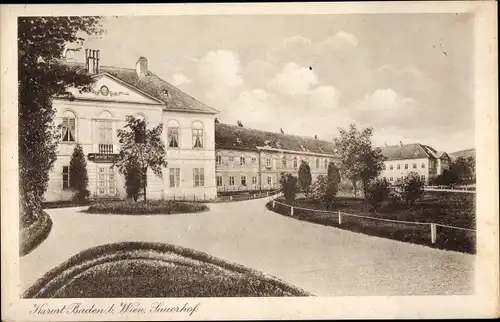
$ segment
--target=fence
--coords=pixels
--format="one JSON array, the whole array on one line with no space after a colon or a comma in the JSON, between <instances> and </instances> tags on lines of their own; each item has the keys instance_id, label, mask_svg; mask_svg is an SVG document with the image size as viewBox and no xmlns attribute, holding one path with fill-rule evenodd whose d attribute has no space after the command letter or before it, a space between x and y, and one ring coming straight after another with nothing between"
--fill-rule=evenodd
<instances>
[{"instance_id":1,"label":"fence","mask_svg":"<svg viewBox=\"0 0 500 322\"><path fill-rule=\"evenodd\" d=\"M453 226L439 223L419 222L407 221L353 214L340 211L331 211L305 208L287 204L276 200L278 196L275 196L270 199L272 209L277 212L286 215L294 216L309 221L339 227L344 227L349 230L364 233L369 232L374 235L410 242L432 246L441 246L446 249L471 252L475 252L476 234L476 230L472 229Z\"/></svg>"},{"instance_id":2,"label":"fence","mask_svg":"<svg viewBox=\"0 0 500 322\"><path fill-rule=\"evenodd\" d=\"M447 186L424 186L424 191L437 191L450 192L471 193L476 193L476 189L475 186L457 186L453 187Z\"/></svg>"}]
</instances>

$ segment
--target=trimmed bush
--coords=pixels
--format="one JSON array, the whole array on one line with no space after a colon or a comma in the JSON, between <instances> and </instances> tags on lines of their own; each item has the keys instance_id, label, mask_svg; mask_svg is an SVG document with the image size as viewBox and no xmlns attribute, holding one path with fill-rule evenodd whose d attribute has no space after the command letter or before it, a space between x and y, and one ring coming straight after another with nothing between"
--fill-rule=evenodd
<instances>
[{"instance_id":1,"label":"trimmed bush","mask_svg":"<svg viewBox=\"0 0 500 322\"><path fill-rule=\"evenodd\" d=\"M150 200L146 203L143 201L136 202L130 201L104 202L91 205L87 211L88 213L103 214L114 214L135 215L158 214L168 214L191 213L207 211L208 207L204 204L191 202L177 201Z\"/></svg>"},{"instance_id":2,"label":"trimmed bush","mask_svg":"<svg viewBox=\"0 0 500 322\"><path fill-rule=\"evenodd\" d=\"M273 276L216 258L205 253L169 244L134 242L125 242L98 246L86 250L72 257L47 273L35 283L23 294L23 298L115 298L142 297L146 298L187 297L254 297L277 296L308 296L312 295Z\"/></svg>"},{"instance_id":3,"label":"trimmed bush","mask_svg":"<svg viewBox=\"0 0 500 322\"><path fill-rule=\"evenodd\" d=\"M281 188L281 190L287 202L292 202L294 201L296 197L297 187L297 177L296 177L289 173L282 173L280 180Z\"/></svg>"},{"instance_id":4,"label":"trimmed bush","mask_svg":"<svg viewBox=\"0 0 500 322\"><path fill-rule=\"evenodd\" d=\"M51 230L52 226L52 221L48 214L42 211L35 221L28 226L20 229L20 256L23 256L29 253L33 250L45 240L48 236Z\"/></svg>"},{"instance_id":5,"label":"trimmed bush","mask_svg":"<svg viewBox=\"0 0 500 322\"><path fill-rule=\"evenodd\" d=\"M366 198L368 203L370 206L370 210L374 212L378 210L381 207L382 203L386 201L389 197L390 190L389 189L389 184L385 178L377 179L373 181L368 185Z\"/></svg>"},{"instance_id":6,"label":"trimmed bush","mask_svg":"<svg viewBox=\"0 0 500 322\"><path fill-rule=\"evenodd\" d=\"M88 179L87 166L84 153L82 147L78 143L73 152L70 163L69 168L69 180L70 188L75 190L74 200L82 202L88 199L91 194L87 188L88 184Z\"/></svg>"}]
</instances>

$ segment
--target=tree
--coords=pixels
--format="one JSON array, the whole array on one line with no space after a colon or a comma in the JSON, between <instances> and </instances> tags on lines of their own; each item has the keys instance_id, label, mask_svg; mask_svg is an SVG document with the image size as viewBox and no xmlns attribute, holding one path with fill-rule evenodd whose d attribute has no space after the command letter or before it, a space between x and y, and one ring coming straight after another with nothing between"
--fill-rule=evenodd
<instances>
[{"instance_id":1,"label":"tree","mask_svg":"<svg viewBox=\"0 0 500 322\"><path fill-rule=\"evenodd\" d=\"M83 150L80 144L77 145L74 150L70 161L69 170L69 182L70 188L76 190L74 197L76 201L83 201L87 200L90 194L87 188L88 186L88 182L87 165L83 151Z\"/></svg>"},{"instance_id":2,"label":"tree","mask_svg":"<svg viewBox=\"0 0 500 322\"><path fill-rule=\"evenodd\" d=\"M332 161L328 166L328 176L318 176L317 181L311 185L310 191L311 191L313 199L320 201L325 203L329 210L332 206L338 191L340 181L340 173L338 169Z\"/></svg>"},{"instance_id":3,"label":"tree","mask_svg":"<svg viewBox=\"0 0 500 322\"><path fill-rule=\"evenodd\" d=\"M337 194L339 189L339 185L341 180L340 172L334 162L330 162L328 165L328 169L327 170L329 185L330 185L329 192L331 195L331 199L333 200Z\"/></svg>"},{"instance_id":4,"label":"tree","mask_svg":"<svg viewBox=\"0 0 500 322\"><path fill-rule=\"evenodd\" d=\"M475 182L475 161L473 157L468 157L467 159L463 157L459 157L451 164L450 169L458 179L456 183L461 184L470 182L474 180Z\"/></svg>"},{"instance_id":5,"label":"tree","mask_svg":"<svg viewBox=\"0 0 500 322\"><path fill-rule=\"evenodd\" d=\"M74 17L19 17L18 22L18 109L20 199L21 217L31 218L37 216L41 209L41 204L49 179L49 172L57 157L56 151L58 143L58 132L53 120L55 112L52 106L52 98L57 95L61 96L68 95L67 89L72 86L83 91L89 90L93 80L89 75L83 74L58 62L67 43L83 44L82 33L93 35L102 33L101 27L98 23L100 17Z\"/></svg>"},{"instance_id":6,"label":"tree","mask_svg":"<svg viewBox=\"0 0 500 322\"><path fill-rule=\"evenodd\" d=\"M118 136L121 146L118 160L114 164L119 169L120 173L125 174L129 168L138 163L142 178L141 183L145 203L147 200L147 173L150 168L157 177L162 178L163 168L167 167L165 144L161 139L163 124L158 125L152 129L147 129L147 122L142 119L134 117L130 115L126 117L127 126L126 124L123 129L118 129Z\"/></svg>"},{"instance_id":7,"label":"tree","mask_svg":"<svg viewBox=\"0 0 500 322\"><path fill-rule=\"evenodd\" d=\"M298 171L298 181L300 185L301 189L303 189L306 193L307 195L309 192L309 188L312 182L311 170L309 165L306 161L302 160Z\"/></svg>"},{"instance_id":8,"label":"tree","mask_svg":"<svg viewBox=\"0 0 500 322\"><path fill-rule=\"evenodd\" d=\"M297 186L297 177L296 177L289 173L282 173L280 178L281 190L284 196L286 201L290 203L294 201L296 196Z\"/></svg>"},{"instance_id":9,"label":"tree","mask_svg":"<svg viewBox=\"0 0 500 322\"><path fill-rule=\"evenodd\" d=\"M435 178L435 184L439 185L450 186L454 185L459 183L460 179L458 174L457 173L457 172L452 169L444 169L442 173Z\"/></svg>"},{"instance_id":10,"label":"tree","mask_svg":"<svg viewBox=\"0 0 500 322\"><path fill-rule=\"evenodd\" d=\"M388 199L390 194L389 183L385 178L379 178L369 183L366 196L369 206L370 204L371 211L376 212L381 207L382 203Z\"/></svg>"},{"instance_id":11,"label":"tree","mask_svg":"<svg viewBox=\"0 0 500 322\"><path fill-rule=\"evenodd\" d=\"M380 148L373 148L371 140L373 129L368 127L359 132L354 124L351 124L348 129L339 128L340 137L335 139L335 143L339 151L342 164L341 168L342 172L351 180L356 196L357 186L356 184L359 179L362 182L364 195L366 195L369 182L378 176L382 170L383 162L385 159Z\"/></svg>"},{"instance_id":12,"label":"tree","mask_svg":"<svg viewBox=\"0 0 500 322\"><path fill-rule=\"evenodd\" d=\"M403 179L400 178L396 183L396 186L402 200L404 202L408 205L414 205L415 201L422 196L423 193L424 181L421 179L419 174L415 172L411 172Z\"/></svg>"},{"instance_id":13,"label":"tree","mask_svg":"<svg viewBox=\"0 0 500 322\"><path fill-rule=\"evenodd\" d=\"M125 163L124 167L123 172L125 179L125 187L127 196L135 201L137 201L143 185L140 165L137 158L129 158L129 162Z\"/></svg>"}]
</instances>

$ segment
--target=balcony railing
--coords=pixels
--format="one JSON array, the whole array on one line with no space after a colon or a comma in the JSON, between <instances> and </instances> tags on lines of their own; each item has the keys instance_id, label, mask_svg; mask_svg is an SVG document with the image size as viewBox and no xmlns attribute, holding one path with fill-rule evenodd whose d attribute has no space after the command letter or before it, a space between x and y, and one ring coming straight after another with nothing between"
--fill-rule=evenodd
<instances>
[{"instance_id":1,"label":"balcony railing","mask_svg":"<svg viewBox=\"0 0 500 322\"><path fill-rule=\"evenodd\" d=\"M104 154L112 154L113 152L113 144L99 144L98 148L98 152Z\"/></svg>"}]
</instances>

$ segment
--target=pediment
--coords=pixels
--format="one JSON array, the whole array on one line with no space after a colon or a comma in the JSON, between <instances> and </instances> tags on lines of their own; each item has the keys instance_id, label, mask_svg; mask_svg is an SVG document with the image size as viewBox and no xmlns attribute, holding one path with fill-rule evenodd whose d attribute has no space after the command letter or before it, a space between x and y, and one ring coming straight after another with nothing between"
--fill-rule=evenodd
<instances>
[{"instance_id":1,"label":"pediment","mask_svg":"<svg viewBox=\"0 0 500 322\"><path fill-rule=\"evenodd\" d=\"M81 92L77 89L73 88L67 90L73 95L75 99L83 99L119 102L147 104L162 104L162 102L135 88L105 73L100 75L95 75L95 82L92 87L90 92Z\"/></svg>"}]
</instances>

